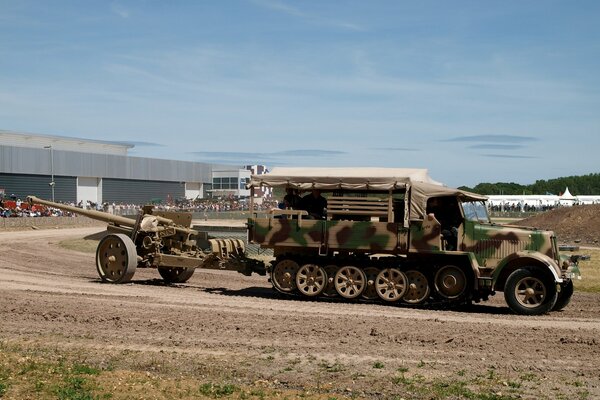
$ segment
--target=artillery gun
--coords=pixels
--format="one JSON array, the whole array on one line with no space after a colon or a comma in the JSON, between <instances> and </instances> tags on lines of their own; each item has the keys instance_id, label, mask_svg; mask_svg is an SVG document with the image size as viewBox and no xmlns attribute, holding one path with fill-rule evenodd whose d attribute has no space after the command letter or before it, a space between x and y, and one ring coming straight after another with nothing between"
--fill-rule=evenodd
<instances>
[{"instance_id":1,"label":"artillery gun","mask_svg":"<svg viewBox=\"0 0 600 400\"><path fill-rule=\"evenodd\" d=\"M160 275L167 283L182 283L190 279L196 268L232 270L248 275L254 272L265 276L265 267L263 263L245 256L245 246L243 241L238 239L208 239L208 234L190 228L193 214L185 212L173 212L154 210L152 206L144 206L135 219L128 218L94 210L87 210L41 199L34 196L27 196L29 204L39 204L86 216L92 219L107 222L107 234L100 240L96 252L96 266L98 274L103 281L113 283L125 283L130 281L137 268L157 268ZM210 246L210 251L201 249L197 243L202 240Z\"/></svg>"}]
</instances>

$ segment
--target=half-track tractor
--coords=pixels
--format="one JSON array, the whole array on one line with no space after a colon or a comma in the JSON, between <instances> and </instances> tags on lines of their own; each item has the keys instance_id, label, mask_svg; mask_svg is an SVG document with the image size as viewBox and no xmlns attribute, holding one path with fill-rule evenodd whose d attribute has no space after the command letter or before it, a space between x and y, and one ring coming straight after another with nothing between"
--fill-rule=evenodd
<instances>
[{"instance_id":1,"label":"half-track tractor","mask_svg":"<svg viewBox=\"0 0 600 400\"><path fill-rule=\"evenodd\" d=\"M429 178L426 170L417 169L363 168L274 168L270 173L252 176L249 184L254 202L255 190L265 187L295 190L301 192L319 191L326 199L326 208L316 218L303 207L274 209L265 214L255 213L251 204L252 215L248 220L248 241L273 250L275 260L267 268L273 288L279 292L310 297L324 296L438 307L454 306L484 300L497 292L502 292L510 309L517 314L537 315L564 308L569 302L573 293L573 279L580 276L576 259L560 255L554 232L492 223L487 212L485 196L443 186Z\"/></svg>"}]
</instances>

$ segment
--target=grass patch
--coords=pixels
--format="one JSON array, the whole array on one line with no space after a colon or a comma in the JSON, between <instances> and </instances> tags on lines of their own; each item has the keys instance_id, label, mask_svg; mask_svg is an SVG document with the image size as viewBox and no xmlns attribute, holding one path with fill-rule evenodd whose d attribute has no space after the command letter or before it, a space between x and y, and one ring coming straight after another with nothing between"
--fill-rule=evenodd
<instances>
[{"instance_id":1,"label":"grass patch","mask_svg":"<svg viewBox=\"0 0 600 400\"><path fill-rule=\"evenodd\" d=\"M64 240L59 242L59 246L66 249L79 252L86 253L90 253L94 254L98 245L99 240L85 239L74 239L70 240Z\"/></svg>"},{"instance_id":2,"label":"grass patch","mask_svg":"<svg viewBox=\"0 0 600 400\"><path fill-rule=\"evenodd\" d=\"M577 254L590 255L590 260L581 260L579 263L579 267L581 272L582 278L581 280L574 280L574 286L576 291L595 293L600 293L600 249L580 249L572 254Z\"/></svg>"},{"instance_id":3,"label":"grass patch","mask_svg":"<svg viewBox=\"0 0 600 400\"><path fill-rule=\"evenodd\" d=\"M221 384L208 383L204 383L199 388L199 393L205 396L213 398L219 398L229 396L236 392L239 392L240 390L237 386L229 384L219 385Z\"/></svg>"},{"instance_id":4,"label":"grass patch","mask_svg":"<svg viewBox=\"0 0 600 400\"><path fill-rule=\"evenodd\" d=\"M140 364L133 360L134 354L129 354L126 360L110 359L105 367L86 361L79 351L58 353L54 350L42 348L32 348L0 341L0 399L16 399L27 398L43 400L99 400L144 399L246 399L250 400L265 399L306 398L322 400L335 396L339 399L349 398L336 392L320 389L315 393L313 387L293 389L276 389L267 381L251 384L231 384L226 377L207 376L204 381L199 381L197 372L186 372L139 369ZM329 372L344 369L340 363L324 366ZM161 364L169 364L164 359Z\"/></svg>"},{"instance_id":5,"label":"grass patch","mask_svg":"<svg viewBox=\"0 0 600 400\"><path fill-rule=\"evenodd\" d=\"M345 369L344 365L338 362L336 362L332 364L325 362L320 363L320 367L324 370L329 373L336 373L344 371Z\"/></svg>"},{"instance_id":6,"label":"grass patch","mask_svg":"<svg viewBox=\"0 0 600 400\"><path fill-rule=\"evenodd\" d=\"M374 369L383 369L385 367L384 363L378 361L374 363L373 366Z\"/></svg>"}]
</instances>

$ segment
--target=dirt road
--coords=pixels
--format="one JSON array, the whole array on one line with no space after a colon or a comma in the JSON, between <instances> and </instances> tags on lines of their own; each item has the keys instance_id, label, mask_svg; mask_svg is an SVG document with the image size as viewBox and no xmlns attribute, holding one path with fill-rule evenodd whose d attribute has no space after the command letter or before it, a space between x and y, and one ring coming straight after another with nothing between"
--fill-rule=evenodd
<instances>
[{"instance_id":1,"label":"dirt road","mask_svg":"<svg viewBox=\"0 0 600 400\"><path fill-rule=\"evenodd\" d=\"M0 338L3 342L81 351L88 361L101 365L109 362L118 367L145 370L168 375L185 375L208 381L228 381L249 384L264 382L273 387L311 389L335 394L374 398L430 396L423 387L448 387L457 381L476 392L490 393L497 398L600 398L600 296L576 292L571 304L564 311L538 317L512 316L500 293L489 302L461 311L426 310L364 303L344 303L337 301L308 301L275 295L265 277L246 277L233 272L197 271L187 284L165 286L155 270L138 270L131 284L120 285L102 284L95 270L93 255L66 250L58 245L61 240L79 238L98 232L99 228L9 232L0 232Z\"/></svg>"}]
</instances>

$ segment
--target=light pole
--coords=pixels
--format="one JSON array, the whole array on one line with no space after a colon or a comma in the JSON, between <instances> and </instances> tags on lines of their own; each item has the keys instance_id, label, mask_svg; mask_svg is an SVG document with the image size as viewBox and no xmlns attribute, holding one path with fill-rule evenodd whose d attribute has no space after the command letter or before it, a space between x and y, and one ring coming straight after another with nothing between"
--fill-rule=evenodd
<instances>
[{"instance_id":1,"label":"light pole","mask_svg":"<svg viewBox=\"0 0 600 400\"><path fill-rule=\"evenodd\" d=\"M48 184L51 186L51 190L52 202L55 202L55 191L54 170L54 164L53 151L53 147L50 145L46 146L43 147L50 150L51 168L51 182Z\"/></svg>"}]
</instances>

